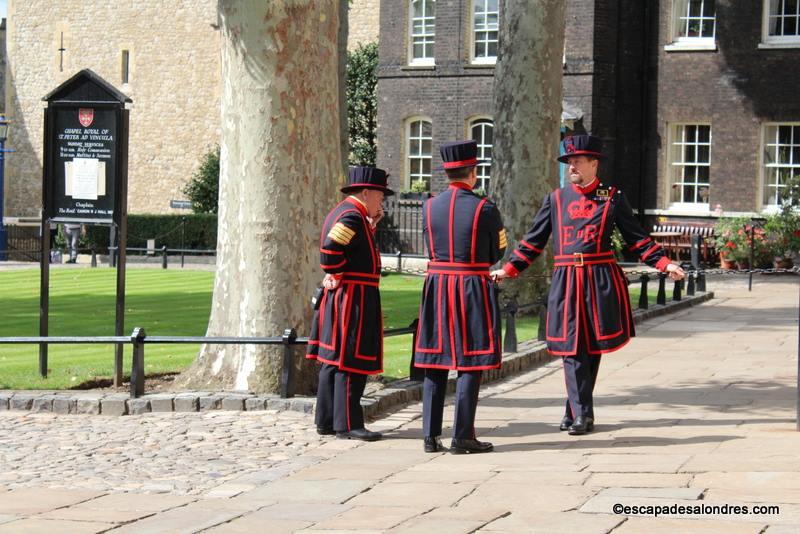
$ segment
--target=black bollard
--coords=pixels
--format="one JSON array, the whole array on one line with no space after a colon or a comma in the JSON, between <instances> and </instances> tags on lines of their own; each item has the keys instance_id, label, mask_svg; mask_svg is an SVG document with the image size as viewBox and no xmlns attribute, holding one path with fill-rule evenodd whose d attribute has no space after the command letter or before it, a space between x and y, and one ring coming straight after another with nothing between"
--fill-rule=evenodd
<instances>
[{"instance_id":1,"label":"black bollard","mask_svg":"<svg viewBox=\"0 0 800 534\"><path fill-rule=\"evenodd\" d=\"M91 250L91 267L96 269L97 265L97 260L96 249L94 245L92 245Z\"/></svg>"},{"instance_id":2,"label":"black bollard","mask_svg":"<svg viewBox=\"0 0 800 534\"><path fill-rule=\"evenodd\" d=\"M143 328L136 327L131 335L131 341L133 346L132 355L132 362L130 382L130 398L138 398L144 395L145 389L144 378L145 380L144 365L144 342L146 335Z\"/></svg>"},{"instance_id":3,"label":"black bollard","mask_svg":"<svg viewBox=\"0 0 800 534\"><path fill-rule=\"evenodd\" d=\"M706 292L706 281L705 274L704 272L700 272L697 277L697 291L704 292Z\"/></svg>"},{"instance_id":4,"label":"black bollard","mask_svg":"<svg viewBox=\"0 0 800 534\"><path fill-rule=\"evenodd\" d=\"M517 351L517 337L515 317L518 311L518 305L516 297L512 296L509 301L506 308L506 328L503 348L504 352L508 352L513 353Z\"/></svg>"},{"instance_id":5,"label":"black bollard","mask_svg":"<svg viewBox=\"0 0 800 534\"><path fill-rule=\"evenodd\" d=\"M694 274L693 272L689 272L687 282L687 296L694 296L695 294L695 281Z\"/></svg>"},{"instance_id":6,"label":"black bollard","mask_svg":"<svg viewBox=\"0 0 800 534\"><path fill-rule=\"evenodd\" d=\"M396 253L397 261L397 265L396 269L399 274L402 270L402 252L403 251L399 250Z\"/></svg>"},{"instance_id":7,"label":"black bollard","mask_svg":"<svg viewBox=\"0 0 800 534\"><path fill-rule=\"evenodd\" d=\"M283 353L282 374L281 372L280 394L281 398L288 398L294 396L291 389L293 372L293 345L297 337L295 329L286 328L282 336Z\"/></svg>"},{"instance_id":8,"label":"black bollard","mask_svg":"<svg viewBox=\"0 0 800 534\"><path fill-rule=\"evenodd\" d=\"M675 280L674 284L673 293L673 301L679 301L681 300L682 282L681 280Z\"/></svg>"},{"instance_id":9,"label":"black bollard","mask_svg":"<svg viewBox=\"0 0 800 534\"><path fill-rule=\"evenodd\" d=\"M168 264L167 255L167 247L165 244L162 248L162 267L163 269L167 269Z\"/></svg>"},{"instance_id":10,"label":"black bollard","mask_svg":"<svg viewBox=\"0 0 800 534\"><path fill-rule=\"evenodd\" d=\"M648 286L649 277L647 274L643 274L640 276L641 286L639 301L639 309L648 309L649 304L648 299L647 284Z\"/></svg>"},{"instance_id":11,"label":"black bollard","mask_svg":"<svg viewBox=\"0 0 800 534\"><path fill-rule=\"evenodd\" d=\"M658 274L659 280L659 284L657 296L657 305L666 305L666 296L665 285L666 275L662 273Z\"/></svg>"}]
</instances>

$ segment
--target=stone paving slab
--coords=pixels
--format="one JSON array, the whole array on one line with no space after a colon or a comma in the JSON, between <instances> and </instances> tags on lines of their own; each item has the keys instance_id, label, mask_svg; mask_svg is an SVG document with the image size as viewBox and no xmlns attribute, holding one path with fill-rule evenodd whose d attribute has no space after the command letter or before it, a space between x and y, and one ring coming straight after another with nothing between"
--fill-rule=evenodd
<instances>
[{"instance_id":1,"label":"stone paving slab","mask_svg":"<svg viewBox=\"0 0 800 534\"><path fill-rule=\"evenodd\" d=\"M51 534L55 533L64 534L92 534L105 532L114 527L114 524L109 523L78 521L54 520L31 518L27 518L3 524L0 524L0 534L8 533L11 534Z\"/></svg>"}]
</instances>

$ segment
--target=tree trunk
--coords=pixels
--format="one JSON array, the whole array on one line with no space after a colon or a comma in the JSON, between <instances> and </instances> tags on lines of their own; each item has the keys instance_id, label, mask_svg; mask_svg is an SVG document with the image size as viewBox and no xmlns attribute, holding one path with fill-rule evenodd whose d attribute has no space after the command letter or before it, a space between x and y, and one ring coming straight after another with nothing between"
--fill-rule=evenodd
<instances>
[{"instance_id":1,"label":"tree trunk","mask_svg":"<svg viewBox=\"0 0 800 534\"><path fill-rule=\"evenodd\" d=\"M219 0L218 10L222 36L222 67L220 191L216 276L207 336L277 336L287 328L295 328L300 336L308 334L311 315L309 298L322 276L319 266L319 231L326 213L336 199L336 184L344 179L341 144L339 55L340 7L339 0L305 0L239 1ZM197 359L178 381L181 386L196 389L225 389L278 392L282 365L281 348L249 345L203 345ZM304 364L301 347L295 351L295 392L311 393L316 366Z\"/></svg>"},{"instance_id":2,"label":"tree trunk","mask_svg":"<svg viewBox=\"0 0 800 534\"><path fill-rule=\"evenodd\" d=\"M495 141L492 166L493 197L497 202L509 234L509 253L528 229L545 195L558 186L558 163L555 159L558 153L562 99L562 68L564 40L565 9L563 0L537 0L534 4L521 0L502 0L499 51L495 72L494 108L495 112ZM547 288L543 279L531 277L546 271L550 257L538 261L516 280L509 280L503 283L505 297L516 296L520 304L530 303Z\"/></svg>"}]
</instances>

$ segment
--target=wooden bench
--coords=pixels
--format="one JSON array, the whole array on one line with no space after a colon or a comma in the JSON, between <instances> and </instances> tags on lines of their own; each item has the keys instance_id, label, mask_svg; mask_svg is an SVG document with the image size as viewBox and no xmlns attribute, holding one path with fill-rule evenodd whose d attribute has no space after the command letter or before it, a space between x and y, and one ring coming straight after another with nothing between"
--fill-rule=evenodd
<instances>
[{"instance_id":1,"label":"wooden bench","mask_svg":"<svg viewBox=\"0 0 800 534\"><path fill-rule=\"evenodd\" d=\"M652 232L675 232L680 234L673 239L663 240L656 239L668 252L671 258L678 260L691 260L692 235L700 235L700 259L707 264L717 263L717 254L712 240L714 236L714 228L713 223L693 222L666 222L653 226Z\"/></svg>"}]
</instances>

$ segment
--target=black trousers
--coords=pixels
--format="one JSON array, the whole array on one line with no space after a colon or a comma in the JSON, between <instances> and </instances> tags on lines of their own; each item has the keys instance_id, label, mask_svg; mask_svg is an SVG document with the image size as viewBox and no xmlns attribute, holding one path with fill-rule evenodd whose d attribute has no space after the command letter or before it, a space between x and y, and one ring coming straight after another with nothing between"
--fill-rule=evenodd
<instances>
[{"instance_id":1,"label":"black trousers","mask_svg":"<svg viewBox=\"0 0 800 534\"><path fill-rule=\"evenodd\" d=\"M315 420L317 427L332 428L337 432L346 432L352 430L364 428L363 410L360 403L366 383L367 375L339 370L337 366L326 364L322 364L320 369L316 408Z\"/></svg>"},{"instance_id":2,"label":"black trousers","mask_svg":"<svg viewBox=\"0 0 800 534\"><path fill-rule=\"evenodd\" d=\"M565 415L574 420L578 415L594 418L593 403L593 393L599 370L602 355L590 355L584 350L580 349L576 355L562 358L567 394Z\"/></svg>"},{"instance_id":3,"label":"black trousers","mask_svg":"<svg viewBox=\"0 0 800 534\"><path fill-rule=\"evenodd\" d=\"M460 439L475 439L475 419L481 379L481 371L459 371L454 402L455 410L453 438ZM425 437L436 437L441 435L444 404L447 385L448 370L432 369L425 369L425 374L423 386L423 432Z\"/></svg>"}]
</instances>

